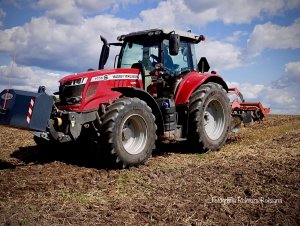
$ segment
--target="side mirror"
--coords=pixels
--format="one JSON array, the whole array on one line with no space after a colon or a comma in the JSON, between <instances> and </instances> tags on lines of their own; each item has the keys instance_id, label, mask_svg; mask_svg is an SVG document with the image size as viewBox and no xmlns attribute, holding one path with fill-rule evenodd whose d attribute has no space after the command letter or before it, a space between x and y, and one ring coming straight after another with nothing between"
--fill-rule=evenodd
<instances>
[{"instance_id":1,"label":"side mirror","mask_svg":"<svg viewBox=\"0 0 300 226\"><path fill-rule=\"evenodd\" d=\"M103 44L100 56L98 69L100 70L103 69L105 64L106 64L109 54L109 49L110 51L109 45L107 41L104 37L100 35L100 38L103 43Z\"/></svg>"},{"instance_id":2,"label":"side mirror","mask_svg":"<svg viewBox=\"0 0 300 226\"><path fill-rule=\"evenodd\" d=\"M174 56L178 54L179 50L180 40L180 36L177 34L170 34L169 43L169 51L170 55Z\"/></svg>"},{"instance_id":3,"label":"side mirror","mask_svg":"<svg viewBox=\"0 0 300 226\"><path fill-rule=\"evenodd\" d=\"M206 58L207 57L201 57L200 61L199 59L198 68L199 72L204 73L204 72L208 72L210 68L210 66Z\"/></svg>"}]
</instances>

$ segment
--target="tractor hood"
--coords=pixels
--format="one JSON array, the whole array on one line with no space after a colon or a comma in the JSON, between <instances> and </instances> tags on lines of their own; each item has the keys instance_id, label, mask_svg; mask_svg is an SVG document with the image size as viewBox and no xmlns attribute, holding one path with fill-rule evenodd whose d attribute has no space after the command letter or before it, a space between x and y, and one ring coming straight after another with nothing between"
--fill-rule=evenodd
<instances>
[{"instance_id":1,"label":"tractor hood","mask_svg":"<svg viewBox=\"0 0 300 226\"><path fill-rule=\"evenodd\" d=\"M88 111L96 109L99 107L99 103L107 103L111 100L113 100L118 97L120 93L113 91L113 88L120 87L126 87L143 88L142 76L138 69L126 68L116 68L118 69L103 70L99 70L91 71L70 75L65 77L60 80L59 95L61 101L58 108L63 110L82 111Z\"/></svg>"},{"instance_id":2,"label":"tractor hood","mask_svg":"<svg viewBox=\"0 0 300 226\"><path fill-rule=\"evenodd\" d=\"M84 72L80 73L76 73L71 75L66 76L59 80L60 84L64 84L71 81L83 79L86 82L92 78L96 76L102 76L110 74L124 73L128 73L128 72L132 73L133 70L136 74L136 70L135 69L110 69L108 70L99 70Z\"/></svg>"},{"instance_id":3,"label":"tractor hood","mask_svg":"<svg viewBox=\"0 0 300 226\"><path fill-rule=\"evenodd\" d=\"M81 82L85 83L89 81L102 80L109 80L116 79L114 80L123 79L141 79L141 76L138 69L126 68L119 68L115 69L99 70L77 73L70 75L66 76L59 80L60 84L64 84L73 81ZM105 76L106 74L106 77L101 78L101 76ZM75 85L77 84L72 84Z\"/></svg>"}]
</instances>

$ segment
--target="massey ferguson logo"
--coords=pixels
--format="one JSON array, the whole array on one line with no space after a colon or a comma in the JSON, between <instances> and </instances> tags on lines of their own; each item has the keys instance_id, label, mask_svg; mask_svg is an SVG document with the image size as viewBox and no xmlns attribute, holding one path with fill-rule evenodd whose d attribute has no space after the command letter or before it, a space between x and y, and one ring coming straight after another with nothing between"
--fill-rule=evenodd
<instances>
[{"instance_id":1,"label":"massey ferguson logo","mask_svg":"<svg viewBox=\"0 0 300 226\"><path fill-rule=\"evenodd\" d=\"M107 75L97 76L92 78L91 81L92 82L104 81L113 80L119 80L124 79L135 80L142 79L140 74L105 74Z\"/></svg>"},{"instance_id":2,"label":"massey ferguson logo","mask_svg":"<svg viewBox=\"0 0 300 226\"><path fill-rule=\"evenodd\" d=\"M115 79L138 79L139 77L139 75L133 74L118 74L111 76Z\"/></svg>"},{"instance_id":3,"label":"massey ferguson logo","mask_svg":"<svg viewBox=\"0 0 300 226\"><path fill-rule=\"evenodd\" d=\"M1 97L1 99L5 100L9 100L13 98L13 94L9 93L4 93Z\"/></svg>"}]
</instances>

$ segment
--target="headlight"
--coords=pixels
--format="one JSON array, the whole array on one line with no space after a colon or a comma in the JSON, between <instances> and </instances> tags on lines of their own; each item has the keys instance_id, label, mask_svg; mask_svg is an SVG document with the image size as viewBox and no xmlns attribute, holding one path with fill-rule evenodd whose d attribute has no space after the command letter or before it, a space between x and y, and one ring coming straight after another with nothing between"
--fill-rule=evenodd
<instances>
[{"instance_id":1,"label":"headlight","mask_svg":"<svg viewBox=\"0 0 300 226\"><path fill-rule=\"evenodd\" d=\"M71 98L66 98L67 105L68 104L72 104L70 105L74 104L78 104L81 103L82 98L80 97L69 97Z\"/></svg>"},{"instance_id":2,"label":"headlight","mask_svg":"<svg viewBox=\"0 0 300 226\"><path fill-rule=\"evenodd\" d=\"M79 78L69 81L68 81L60 85L59 92L59 97L61 101L60 104L63 105L69 105L80 104L82 100L82 94L85 86L87 82L88 78Z\"/></svg>"},{"instance_id":3,"label":"headlight","mask_svg":"<svg viewBox=\"0 0 300 226\"><path fill-rule=\"evenodd\" d=\"M67 86L73 86L82 85L86 83L88 79L89 78L80 78L78 79L66 82L64 85Z\"/></svg>"}]
</instances>

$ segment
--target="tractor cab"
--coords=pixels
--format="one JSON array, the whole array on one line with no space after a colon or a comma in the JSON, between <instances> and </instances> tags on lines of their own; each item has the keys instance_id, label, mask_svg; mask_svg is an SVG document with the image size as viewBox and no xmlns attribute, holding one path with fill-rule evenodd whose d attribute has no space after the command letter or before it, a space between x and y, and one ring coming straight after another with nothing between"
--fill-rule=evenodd
<instances>
[{"instance_id":1,"label":"tractor cab","mask_svg":"<svg viewBox=\"0 0 300 226\"><path fill-rule=\"evenodd\" d=\"M131 33L127 35L120 36L118 40L124 42L120 53L120 57L118 63L118 68L129 68L136 63L140 63L148 70L154 70L156 65L160 63L160 68L175 76L187 71L196 70L197 64L194 43L198 41L197 36L189 32L174 33L174 31L158 30L151 30Z\"/></svg>"},{"instance_id":2,"label":"tractor cab","mask_svg":"<svg viewBox=\"0 0 300 226\"><path fill-rule=\"evenodd\" d=\"M118 38L119 43L104 44L103 47L99 65L99 69L103 68L103 62L107 59L108 49L109 45L122 45L122 47L117 62L117 68L135 68L139 69L142 75L144 89L150 93L155 94L157 86L157 82L164 82L163 89L166 90L172 90L169 92L174 92L174 87L178 86L181 77L191 71L197 71L197 62L194 45L205 39L203 36L198 36L190 32L176 32L171 30L155 29L150 30L135 32L120 36Z\"/></svg>"}]
</instances>

